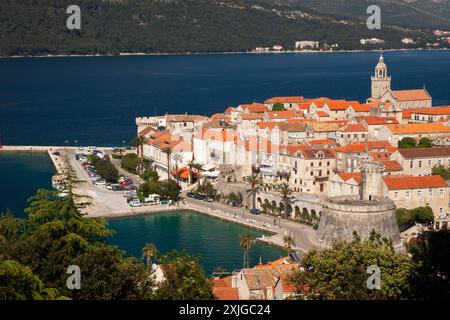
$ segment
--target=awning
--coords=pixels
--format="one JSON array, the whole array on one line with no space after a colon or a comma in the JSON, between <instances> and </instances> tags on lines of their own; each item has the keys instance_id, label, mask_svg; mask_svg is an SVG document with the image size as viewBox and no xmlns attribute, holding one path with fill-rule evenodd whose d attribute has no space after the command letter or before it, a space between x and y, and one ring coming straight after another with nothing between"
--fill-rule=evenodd
<instances>
[{"instance_id":1,"label":"awning","mask_svg":"<svg viewBox=\"0 0 450 320\"><path fill-rule=\"evenodd\" d=\"M202 170L207 171L209 171L215 169L215 165L213 164L204 164L206 165L202 166Z\"/></svg>"}]
</instances>

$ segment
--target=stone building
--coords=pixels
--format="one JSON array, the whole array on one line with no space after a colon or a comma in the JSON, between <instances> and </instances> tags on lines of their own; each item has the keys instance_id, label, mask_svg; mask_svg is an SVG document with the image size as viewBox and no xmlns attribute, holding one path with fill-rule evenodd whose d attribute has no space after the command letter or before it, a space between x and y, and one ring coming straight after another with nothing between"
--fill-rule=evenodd
<instances>
[{"instance_id":1,"label":"stone building","mask_svg":"<svg viewBox=\"0 0 450 320\"><path fill-rule=\"evenodd\" d=\"M368 155L365 161L361 163L361 182L358 196L352 195L332 197L324 201L323 208L318 231L318 240L323 247L330 247L334 242L341 241L352 241L354 236L355 231L361 239L367 239L373 230L385 238L391 240L394 246L400 245L400 237L395 212L395 205L390 199L383 197L383 169L382 165L371 161Z\"/></svg>"},{"instance_id":2,"label":"stone building","mask_svg":"<svg viewBox=\"0 0 450 320\"><path fill-rule=\"evenodd\" d=\"M409 90L391 90L391 78L388 74L388 69L386 64L385 64L383 55L380 55L379 62L376 66L374 75L371 78L372 85L371 86L371 96L368 100L369 103L378 102L387 102L391 103L393 108L397 108L401 110L419 108L428 108L432 106L432 97L425 88Z\"/></svg>"},{"instance_id":3,"label":"stone building","mask_svg":"<svg viewBox=\"0 0 450 320\"><path fill-rule=\"evenodd\" d=\"M450 147L435 147L431 148L423 148L401 149L398 150L391 155L391 159L398 161L401 165L405 174L413 176L428 176L432 174L433 167L438 166L442 166L448 168L450 167Z\"/></svg>"}]
</instances>

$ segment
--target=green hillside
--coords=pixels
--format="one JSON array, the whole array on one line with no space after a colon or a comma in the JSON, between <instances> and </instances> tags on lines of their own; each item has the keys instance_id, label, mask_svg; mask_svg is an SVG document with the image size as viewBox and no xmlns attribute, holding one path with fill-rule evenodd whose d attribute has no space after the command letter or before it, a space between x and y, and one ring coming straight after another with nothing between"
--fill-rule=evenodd
<instances>
[{"instance_id":1,"label":"green hillside","mask_svg":"<svg viewBox=\"0 0 450 320\"><path fill-rule=\"evenodd\" d=\"M361 49L359 39L375 37L382 38L386 41L384 48L401 48L401 37L412 36L420 38L422 43L428 41L429 32L425 32L387 26L380 31L368 31L363 20L322 14L310 9L242 0L126 0L120 1L78 0L77 4L81 7L82 17L82 27L80 31L69 31L66 27L66 9L74 1L58 0L1 0L0 5L0 55L80 54L139 52L154 53L247 51L257 47L281 44L287 48L293 48L295 40L312 39L331 44L338 43L340 49Z\"/></svg>"}]
</instances>

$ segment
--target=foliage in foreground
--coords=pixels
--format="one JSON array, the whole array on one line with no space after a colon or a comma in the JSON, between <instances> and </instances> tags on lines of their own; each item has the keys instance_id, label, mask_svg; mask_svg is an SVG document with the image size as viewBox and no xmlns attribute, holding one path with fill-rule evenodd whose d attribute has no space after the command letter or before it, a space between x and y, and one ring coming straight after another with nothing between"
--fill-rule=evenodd
<instances>
[{"instance_id":1,"label":"foliage in foreground","mask_svg":"<svg viewBox=\"0 0 450 320\"><path fill-rule=\"evenodd\" d=\"M427 232L408 245L408 253L396 253L390 243L382 239L374 232L368 240L362 241L356 236L354 241L350 243L335 243L332 248L321 251L311 250L303 258L303 269L295 272L289 280L296 287L300 297L310 299L419 299L423 300L436 299L450 299L450 257L449 253L450 243L450 233L447 229L437 232ZM381 283L381 290L368 290L367 285L367 280L370 276L366 269L373 264L380 267Z\"/></svg>"},{"instance_id":2,"label":"foliage in foreground","mask_svg":"<svg viewBox=\"0 0 450 320\"><path fill-rule=\"evenodd\" d=\"M161 294L155 284L149 270L135 258L126 258L118 248L106 243L107 238L114 233L107 228L107 222L103 219L82 218L71 197L58 198L54 191L39 190L37 194L29 200L30 206L26 211L28 219L18 219L9 214L0 216L0 299L59 299L63 298L80 299L149 299L158 298ZM187 289L186 284L193 277L199 279L205 275L199 266L192 270L185 268L179 263L177 279L170 284L180 295L192 298L197 293ZM66 284L68 276L66 272L69 265L78 265L81 271L81 290L68 290ZM208 286L196 297L199 299L207 297ZM182 261L189 265L194 260L185 254ZM170 264L171 256L165 258L166 264Z\"/></svg>"},{"instance_id":3,"label":"foliage in foreground","mask_svg":"<svg viewBox=\"0 0 450 320\"><path fill-rule=\"evenodd\" d=\"M396 209L397 224L400 226L414 225L414 223L426 223L430 222L434 220L434 215L432 209L428 205L424 207L418 207L413 209L409 209L401 208Z\"/></svg>"},{"instance_id":4,"label":"foliage in foreground","mask_svg":"<svg viewBox=\"0 0 450 320\"><path fill-rule=\"evenodd\" d=\"M305 298L338 299L399 299L408 297L410 290L409 278L414 270L414 266L408 255L396 253L390 243L382 240L375 234L368 240L362 241L357 238L351 243L337 243L330 249L326 249L321 252L316 250L309 251L303 258L303 265L304 271L296 271L289 280ZM369 276L366 269L373 264L381 268L381 290L369 290L366 283Z\"/></svg>"}]
</instances>

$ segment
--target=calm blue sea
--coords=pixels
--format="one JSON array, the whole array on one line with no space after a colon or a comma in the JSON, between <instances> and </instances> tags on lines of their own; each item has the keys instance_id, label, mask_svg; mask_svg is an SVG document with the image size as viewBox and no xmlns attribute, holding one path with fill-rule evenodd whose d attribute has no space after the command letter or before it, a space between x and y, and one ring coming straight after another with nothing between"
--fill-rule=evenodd
<instances>
[{"instance_id":1,"label":"calm blue sea","mask_svg":"<svg viewBox=\"0 0 450 320\"><path fill-rule=\"evenodd\" d=\"M364 101L370 92L370 77L380 53L366 52L362 53L244 54L157 56L0 59L0 130L5 144L61 145L68 139L72 145L76 139L83 145L119 145L132 139L136 131L134 120L135 116L186 112L206 115L222 111L228 106L246 102L261 101L272 96L289 95L302 95L306 97L324 96ZM412 51L408 52L386 52L385 56L395 89L421 88L425 85L434 98L434 105L450 104L450 51Z\"/></svg>"},{"instance_id":2,"label":"calm blue sea","mask_svg":"<svg viewBox=\"0 0 450 320\"><path fill-rule=\"evenodd\" d=\"M63 145L67 139L72 145L76 139L80 145L121 145L123 141L130 141L137 131L133 120L137 116L187 112L207 115L222 111L230 105L263 100L273 96L300 95L307 97L329 97L364 101L370 92L370 76L378 60L379 53L350 53L312 54L257 54L111 57L0 59L0 132L3 144L42 145ZM118 232L111 240L128 254L140 257L140 251L145 242L154 242L163 253L172 248L185 249L202 257L202 264L209 274L216 266L224 266L230 270L241 267L242 250L239 245L239 235L245 228L197 214L174 213L110 220L110 227ZM425 85L433 97L435 105L450 104L450 52L442 51L416 52L386 52L385 57L392 77L394 89L420 88ZM0 212L9 206L18 216L22 216L27 200L39 187L50 188L53 168L46 154L0 154ZM282 255L281 250L257 244L251 251L252 265L262 256L264 262Z\"/></svg>"}]
</instances>

